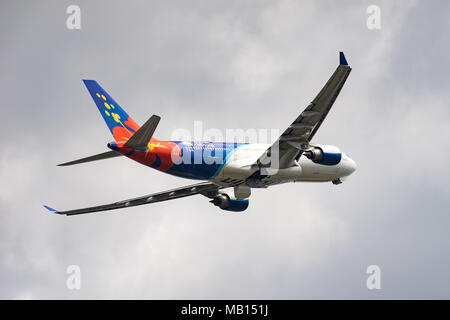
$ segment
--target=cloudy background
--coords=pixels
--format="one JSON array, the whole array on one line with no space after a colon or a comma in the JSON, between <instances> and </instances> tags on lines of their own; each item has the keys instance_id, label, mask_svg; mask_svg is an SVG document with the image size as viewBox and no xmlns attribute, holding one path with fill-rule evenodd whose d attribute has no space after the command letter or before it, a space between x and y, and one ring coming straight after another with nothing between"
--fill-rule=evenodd
<instances>
[{"instance_id":1,"label":"cloudy background","mask_svg":"<svg viewBox=\"0 0 450 320\"><path fill-rule=\"evenodd\" d=\"M450 298L449 171L450 74L448 35L450 28L450 3L446 1L347 1L338 4L334 1L86 1L1 1L0 6L0 77L2 110L0 174L0 298L175 298L314 298ZM178 179L122 158L64 168L54 166L59 163L105 151L111 136L80 79L96 79L141 124L152 114L163 116L155 136L167 140L177 128L192 130L195 120L202 120L204 128L284 129L315 96L337 66L339 50L344 51L353 71L315 141L339 146L357 162L358 169L343 185L295 183L252 192L250 208L243 214L225 214L200 196L107 213L70 217L47 214L42 203L63 210L119 200L189 184L194 181ZM66 267L79 264L82 274L81 291L71 291L66 288ZM81 30L66 29L66 7L72 3L81 6ZM373 263L381 268L381 290L366 289L366 268ZM381 6L381 30L368 30L366 9L371 3Z\"/></svg>"}]
</instances>

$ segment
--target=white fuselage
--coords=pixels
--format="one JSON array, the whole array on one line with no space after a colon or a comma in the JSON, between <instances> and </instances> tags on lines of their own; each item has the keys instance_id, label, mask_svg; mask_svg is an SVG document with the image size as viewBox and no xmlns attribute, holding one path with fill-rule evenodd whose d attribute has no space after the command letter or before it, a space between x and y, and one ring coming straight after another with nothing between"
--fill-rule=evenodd
<instances>
[{"instance_id":1,"label":"white fuselage","mask_svg":"<svg viewBox=\"0 0 450 320\"><path fill-rule=\"evenodd\" d=\"M356 168L355 162L343 152L341 160L337 165L325 165L316 163L303 156L292 167L283 169L267 168L263 173L267 176L263 179L263 183L260 187L283 183L299 181L321 182L334 181L338 179L351 174ZM219 185L226 185L235 181L244 181L257 170L254 166L257 160L271 145L266 144L245 144L236 149L226 160L224 165L221 170L211 181Z\"/></svg>"}]
</instances>

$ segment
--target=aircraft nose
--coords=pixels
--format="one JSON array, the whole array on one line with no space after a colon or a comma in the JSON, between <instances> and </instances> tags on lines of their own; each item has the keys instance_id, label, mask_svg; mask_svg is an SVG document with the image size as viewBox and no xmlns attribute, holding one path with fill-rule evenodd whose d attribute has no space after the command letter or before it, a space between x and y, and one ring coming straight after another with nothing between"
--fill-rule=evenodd
<instances>
[{"instance_id":1,"label":"aircraft nose","mask_svg":"<svg viewBox=\"0 0 450 320\"><path fill-rule=\"evenodd\" d=\"M355 162L355 161L348 157L348 160L345 167L346 171L348 172L347 175L349 175L351 174L356 170L357 166Z\"/></svg>"},{"instance_id":2,"label":"aircraft nose","mask_svg":"<svg viewBox=\"0 0 450 320\"><path fill-rule=\"evenodd\" d=\"M342 178L350 175L356 170L357 166L354 160L353 160L349 157L347 155L343 154L343 159L342 159L339 171L338 171Z\"/></svg>"}]
</instances>

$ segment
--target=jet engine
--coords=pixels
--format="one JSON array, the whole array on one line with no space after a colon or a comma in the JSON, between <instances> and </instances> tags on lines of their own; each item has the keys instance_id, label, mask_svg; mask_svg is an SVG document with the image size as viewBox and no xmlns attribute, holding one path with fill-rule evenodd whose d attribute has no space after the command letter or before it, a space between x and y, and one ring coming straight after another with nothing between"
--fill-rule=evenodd
<instances>
[{"instance_id":1,"label":"jet engine","mask_svg":"<svg viewBox=\"0 0 450 320\"><path fill-rule=\"evenodd\" d=\"M247 209L249 204L249 200L247 199L232 199L228 194L224 193L219 193L218 195L213 198L210 202L224 210L238 212L243 211Z\"/></svg>"},{"instance_id":2,"label":"jet engine","mask_svg":"<svg viewBox=\"0 0 450 320\"><path fill-rule=\"evenodd\" d=\"M328 145L321 145L319 146L315 146L311 149L303 153L306 157L316 163L324 165L337 165L341 161L342 155L340 149L334 146Z\"/></svg>"}]
</instances>

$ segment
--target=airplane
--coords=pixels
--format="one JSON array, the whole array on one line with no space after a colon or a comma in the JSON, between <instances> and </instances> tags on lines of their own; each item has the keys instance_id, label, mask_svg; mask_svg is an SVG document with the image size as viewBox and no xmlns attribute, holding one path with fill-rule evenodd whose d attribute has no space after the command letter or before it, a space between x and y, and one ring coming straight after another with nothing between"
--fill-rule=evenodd
<instances>
[{"instance_id":1,"label":"airplane","mask_svg":"<svg viewBox=\"0 0 450 320\"><path fill-rule=\"evenodd\" d=\"M58 165L67 166L110 158L125 156L144 165L175 176L203 181L198 183L170 190L102 205L65 211L59 211L45 205L43 206L52 213L68 216L131 207L180 198L199 194L209 198L211 203L224 211L241 212L248 208L252 188L266 188L270 186L291 182L331 182L339 185L344 178L352 174L356 168L356 163L336 146L316 144L311 141L329 112L351 71L343 52L339 52L339 65L320 92L273 144L262 144L219 142L171 141L158 140L153 135L160 120L159 116L153 115L140 127L95 80L83 80L88 90L116 141L106 144L110 151Z\"/></svg>"}]
</instances>

